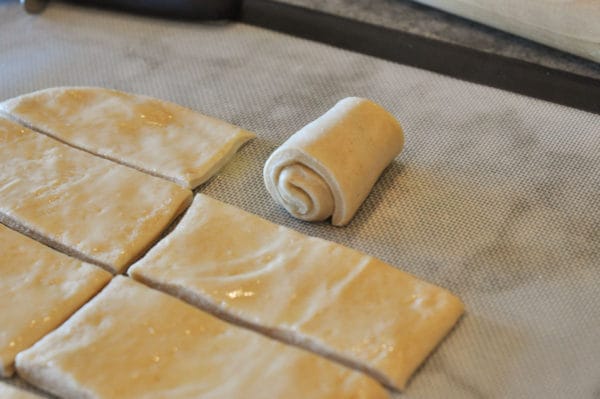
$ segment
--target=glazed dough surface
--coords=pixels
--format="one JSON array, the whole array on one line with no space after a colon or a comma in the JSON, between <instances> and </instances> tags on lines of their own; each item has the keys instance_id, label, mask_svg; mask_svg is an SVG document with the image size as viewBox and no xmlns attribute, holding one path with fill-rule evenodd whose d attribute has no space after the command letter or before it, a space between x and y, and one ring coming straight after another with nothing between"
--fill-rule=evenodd
<instances>
[{"instance_id":1,"label":"glazed dough surface","mask_svg":"<svg viewBox=\"0 0 600 399\"><path fill-rule=\"evenodd\" d=\"M366 370L387 385L399 389L404 387L409 377L450 330L464 310L461 301L446 290L422 281L379 260L335 243L303 235L206 196L198 194L176 229L129 269L130 275L185 299L189 302L213 312L223 312L235 321L340 360L357 368Z\"/></svg>"},{"instance_id":2,"label":"glazed dough surface","mask_svg":"<svg viewBox=\"0 0 600 399\"><path fill-rule=\"evenodd\" d=\"M11 99L0 104L0 109L20 122L77 147L130 166L151 174L169 179L187 188L194 188L207 180L220 169L253 134L238 127L212 117L206 116L175 104L148 97L108 89L87 87L59 87L39 91Z\"/></svg>"},{"instance_id":3,"label":"glazed dough surface","mask_svg":"<svg viewBox=\"0 0 600 399\"><path fill-rule=\"evenodd\" d=\"M98 267L84 263L53 250L31 239L0 224L0 376L7 377L13 373L13 365L16 354L29 347L46 334L55 328L103 287L110 279L112 275ZM0 398L6 397L0 394Z\"/></svg>"},{"instance_id":4,"label":"glazed dough surface","mask_svg":"<svg viewBox=\"0 0 600 399\"><path fill-rule=\"evenodd\" d=\"M98 264L114 272L120 272L154 241L169 224L191 201L192 192L177 185L75 149L48 137L30 130L0 117L0 221L41 241L86 261Z\"/></svg>"},{"instance_id":5,"label":"glazed dough surface","mask_svg":"<svg viewBox=\"0 0 600 399\"><path fill-rule=\"evenodd\" d=\"M17 356L17 368L20 375L32 384L66 399L126 399L192 398L213 399L234 398L255 399L276 398L299 399L380 399L389 398L388 394L379 384L365 376L304 351L280 343L244 329L230 325L175 298L144 286L126 277L118 276L97 296L59 328L28 350Z\"/></svg>"},{"instance_id":6,"label":"glazed dough surface","mask_svg":"<svg viewBox=\"0 0 600 399\"><path fill-rule=\"evenodd\" d=\"M385 168L402 150L404 138L402 129L394 117L380 106L366 99L351 97L340 101L329 111L294 134L270 156L265 165L263 173L266 187L271 196L293 216L300 219L310 221L320 221L331 217L333 225L341 226L349 223L360 206Z\"/></svg>"}]
</instances>

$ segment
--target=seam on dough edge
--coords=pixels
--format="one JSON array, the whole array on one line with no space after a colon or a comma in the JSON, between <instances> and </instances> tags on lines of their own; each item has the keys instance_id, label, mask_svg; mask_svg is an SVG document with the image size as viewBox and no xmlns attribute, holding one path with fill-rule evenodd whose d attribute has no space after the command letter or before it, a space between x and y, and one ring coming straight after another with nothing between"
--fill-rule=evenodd
<instances>
[{"instance_id":1,"label":"seam on dough edge","mask_svg":"<svg viewBox=\"0 0 600 399\"><path fill-rule=\"evenodd\" d=\"M27 226L24 224L19 222L5 213L0 211L0 223L15 231L20 233L50 248L66 255L101 268L114 275L118 272L113 266L88 256L78 250L62 244L42 234L35 229Z\"/></svg>"},{"instance_id":2,"label":"seam on dough edge","mask_svg":"<svg viewBox=\"0 0 600 399\"><path fill-rule=\"evenodd\" d=\"M24 224L2 211L0 211L0 223L52 249L71 257L104 269L113 276L121 274L125 274L130 267L143 257L164 238L172 232L180 221L192 203L194 196L193 192L189 191L187 198L181 203L180 207L176 209L167 225L141 249L131 257L131 260L122 265L114 267L114 266L89 256L74 248L70 247L42 234L35 229Z\"/></svg>"},{"instance_id":3,"label":"seam on dough edge","mask_svg":"<svg viewBox=\"0 0 600 399\"><path fill-rule=\"evenodd\" d=\"M275 327L266 327L252 322L226 311L189 289L178 284L171 284L159 282L145 276L132 269L133 273L128 273L130 277L154 289L164 292L181 300L224 321L277 341L309 352L350 369L364 374L372 378L393 392L402 392L406 383L400 384L394 383L382 373L372 367L331 350L316 340L301 336L289 330Z\"/></svg>"},{"instance_id":4,"label":"seam on dough edge","mask_svg":"<svg viewBox=\"0 0 600 399\"><path fill-rule=\"evenodd\" d=\"M108 155L99 153L62 139L40 128L34 126L22 119L6 111L0 102L0 115L24 127L58 142L80 151L82 151L91 155L111 162L115 164L127 167L157 178L163 179L176 184L181 187L192 190L192 186L189 182L174 176L169 176L158 173L113 157Z\"/></svg>"},{"instance_id":5,"label":"seam on dough edge","mask_svg":"<svg viewBox=\"0 0 600 399\"><path fill-rule=\"evenodd\" d=\"M121 271L115 274L126 275L131 267L146 256L151 250L172 233L183 219L195 197L194 193L190 191L186 199L181 204L173 214L168 224L161 230L157 236L152 238L148 244L132 257L130 262L123 266Z\"/></svg>"}]
</instances>

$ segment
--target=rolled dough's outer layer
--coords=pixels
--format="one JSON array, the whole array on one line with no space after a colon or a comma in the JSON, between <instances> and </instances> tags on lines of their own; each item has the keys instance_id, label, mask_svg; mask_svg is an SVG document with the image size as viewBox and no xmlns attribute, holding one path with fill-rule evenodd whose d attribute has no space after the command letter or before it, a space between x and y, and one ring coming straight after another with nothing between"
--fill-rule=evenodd
<instances>
[{"instance_id":1,"label":"rolled dough's outer layer","mask_svg":"<svg viewBox=\"0 0 600 399\"><path fill-rule=\"evenodd\" d=\"M294 217L309 221L318 221L332 217L332 224L339 226L347 225L371 190L383 170L401 152L404 142L403 131L395 118L380 106L369 100L352 97L340 101L326 113L297 132L271 155L264 166L264 179L267 190L276 201L287 209Z\"/></svg>"},{"instance_id":2,"label":"rolled dough's outer layer","mask_svg":"<svg viewBox=\"0 0 600 399\"><path fill-rule=\"evenodd\" d=\"M370 256L335 243L304 235L203 195L198 195L174 231L151 249L146 256L131 267L128 272L132 277L183 298L187 301L232 321L327 356L371 375L390 387L402 389L411 375L450 330L463 312L463 305L459 299L446 290L418 279Z\"/></svg>"},{"instance_id":3,"label":"rolled dough's outer layer","mask_svg":"<svg viewBox=\"0 0 600 399\"><path fill-rule=\"evenodd\" d=\"M27 237L0 224L0 376L7 377L12 375L14 359L17 353L29 347L46 334L58 326L91 297L97 293L112 277L109 273L96 266L84 263L53 250Z\"/></svg>"},{"instance_id":4,"label":"rolled dough's outer layer","mask_svg":"<svg viewBox=\"0 0 600 399\"><path fill-rule=\"evenodd\" d=\"M223 121L193 111L175 104L149 97L101 88L89 87L56 87L35 92L7 100L0 104L0 110L21 123L76 147L157 176L171 180L187 188L194 188L207 180L231 159L235 153L245 142L254 137L252 133Z\"/></svg>"},{"instance_id":5,"label":"rolled dough's outer layer","mask_svg":"<svg viewBox=\"0 0 600 399\"><path fill-rule=\"evenodd\" d=\"M226 323L175 298L142 285L126 277L116 276L104 290L60 327L31 348L19 354L16 362L19 375L39 388L66 399L195 399L260 399L275 398L300 399L388 399L388 394L379 384L361 374L309 353L280 343L244 329Z\"/></svg>"},{"instance_id":6,"label":"rolled dough's outer layer","mask_svg":"<svg viewBox=\"0 0 600 399\"><path fill-rule=\"evenodd\" d=\"M115 163L73 148L56 140L30 130L0 117L0 222L5 224L51 246L85 261L99 265L113 272L120 272L155 241L176 216L186 208L192 197L192 192L170 182Z\"/></svg>"}]
</instances>

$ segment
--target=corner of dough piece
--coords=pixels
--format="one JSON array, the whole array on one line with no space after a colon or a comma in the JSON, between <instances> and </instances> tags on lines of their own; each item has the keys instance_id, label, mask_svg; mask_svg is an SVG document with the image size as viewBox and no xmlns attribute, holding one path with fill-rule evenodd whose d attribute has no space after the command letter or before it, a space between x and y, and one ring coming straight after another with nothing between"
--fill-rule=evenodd
<instances>
[{"instance_id":1,"label":"corner of dough piece","mask_svg":"<svg viewBox=\"0 0 600 399\"><path fill-rule=\"evenodd\" d=\"M402 390L410 377L451 330L464 312L464 306L460 299L445 289L423 281L382 261L350 248L315 237L309 237L199 193L184 217L171 233L127 271L133 278L171 294L231 322L314 352L366 373L392 389Z\"/></svg>"},{"instance_id":2,"label":"corner of dough piece","mask_svg":"<svg viewBox=\"0 0 600 399\"><path fill-rule=\"evenodd\" d=\"M2 382L0 382L0 399L41 399L42 397L28 391L26 391Z\"/></svg>"},{"instance_id":3,"label":"corner of dough piece","mask_svg":"<svg viewBox=\"0 0 600 399\"><path fill-rule=\"evenodd\" d=\"M27 237L0 224L0 295L3 299L0 303L0 377L10 377L14 371L14 360L17 353L29 347L46 334L58 326L109 282L112 275L99 267L85 263L53 250Z\"/></svg>"},{"instance_id":4,"label":"corner of dough piece","mask_svg":"<svg viewBox=\"0 0 600 399\"><path fill-rule=\"evenodd\" d=\"M235 125L170 102L146 96L98 87L54 87L26 94L7 100L0 104L0 110L23 125L60 140L72 146L113 161L174 182L186 188L193 189L206 181L230 160L241 146L256 135Z\"/></svg>"},{"instance_id":5,"label":"corner of dough piece","mask_svg":"<svg viewBox=\"0 0 600 399\"><path fill-rule=\"evenodd\" d=\"M221 169L231 161L241 147L251 140L255 138L256 134L240 128L239 127L237 133L226 143L224 143L222 148L214 156L212 161L207 163L206 170L201 173L197 172L190 172L186 173L186 178L184 186L192 190L204 183L219 172Z\"/></svg>"},{"instance_id":6,"label":"corner of dough piece","mask_svg":"<svg viewBox=\"0 0 600 399\"><path fill-rule=\"evenodd\" d=\"M117 275L102 292L84 306L64 324L29 349L20 353L16 361L19 376L35 386L66 399L127 399L150 398L188 399L193 398L212 399L233 398L256 399L275 398L298 399L389 399L389 395L380 384L366 376L299 349L287 346L256 333L228 324L173 297L145 286L127 277Z\"/></svg>"}]
</instances>

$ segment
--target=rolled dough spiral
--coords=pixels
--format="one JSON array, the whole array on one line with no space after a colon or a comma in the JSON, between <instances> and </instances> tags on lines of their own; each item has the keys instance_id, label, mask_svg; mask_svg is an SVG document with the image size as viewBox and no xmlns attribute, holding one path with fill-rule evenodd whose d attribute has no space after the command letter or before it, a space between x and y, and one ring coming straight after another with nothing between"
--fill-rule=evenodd
<instances>
[{"instance_id":1,"label":"rolled dough spiral","mask_svg":"<svg viewBox=\"0 0 600 399\"><path fill-rule=\"evenodd\" d=\"M403 131L397 120L383 108L370 100L350 96L340 101L329 111L294 134L269 157L264 168L264 179L267 190L276 201L295 217L307 221L320 221L331 217L332 224L338 226L346 225L352 218L387 165L401 152L404 141Z\"/></svg>"}]
</instances>

